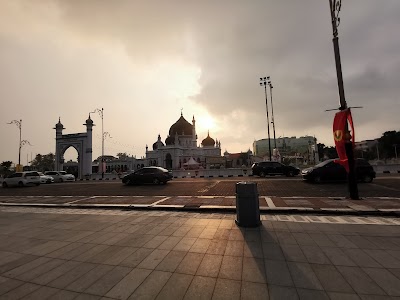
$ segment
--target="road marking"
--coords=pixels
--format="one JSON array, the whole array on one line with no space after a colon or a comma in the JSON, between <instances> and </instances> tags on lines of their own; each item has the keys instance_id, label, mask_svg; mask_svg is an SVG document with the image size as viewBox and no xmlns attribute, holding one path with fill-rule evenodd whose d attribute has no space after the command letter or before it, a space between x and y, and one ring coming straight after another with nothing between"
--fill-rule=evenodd
<instances>
[{"instance_id":1,"label":"road marking","mask_svg":"<svg viewBox=\"0 0 400 300\"><path fill-rule=\"evenodd\" d=\"M69 202L65 203L67 204L71 204L84 200L94 199L96 197L94 196L90 197L89 197L76 200Z\"/></svg>"},{"instance_id":2,"label":"road marking","mask_svg":"<svg viewBox=\"0 0 400 300\"><path fill-rule=\"evenodd\" d=\"M276 207L274 203L270 197L264 197L267 203L268 207L273 208L275 208Z\"/></svg>"},{"instance_id":3,"label":"road marking","mask_svg":"<svg viewBox=\"0 0 400 300\"><path fill-rule=\"evenodd\" d=\"M162 199L155 202L150 205L150 206L154 206L171 198L172 197L166 197Z\"/></svg>"},{"instance_id":4,"label":"road marking","mask_svg":"<svg viewBox=\"0 0 400 300\"><path fill-rule=\"evenodd\" d=\"M219 184L220 182L221 181L216 181L216 182L208 186L207 186L204 188L196 192L200 192L202 193L207 192L212 188Z\"/></svg>"}]
</instances>

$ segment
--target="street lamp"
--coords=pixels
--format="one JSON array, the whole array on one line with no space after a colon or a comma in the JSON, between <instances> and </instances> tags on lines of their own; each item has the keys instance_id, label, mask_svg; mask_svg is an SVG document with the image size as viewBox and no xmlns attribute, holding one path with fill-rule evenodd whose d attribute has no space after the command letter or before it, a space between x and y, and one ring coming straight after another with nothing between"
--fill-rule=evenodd
<instances>
[{"instance_id":1,"label":"street lamp","mask_svg":"<svg viewBox=\"0 0 400 300\"><path fill-rule=\"evenodd\" d=\"M330 9L331 15L331 19L333 34L333 42L335 59L337 78L339 94L340 104L339 110L344 110L348 108L345 98L341 65L339 46L338 33L338 27L340 23L339 13L341 8L341 0L329 0ZM350 198L354 200L358 200L359 199L357 183L355 171L355 165L353 144L351 141L347 120L346 123L344 136L347 137L345 144L345 149L348 160L349 171L348 174L348 183Z\"/></svg>"},{"instance_id":2,"label":"street lamp","mask_svg":"<svg viewBox=\"0 0 400 300\"><path fill-rule=\"evenodd\" d=\"M393 144L393 146L395 150L395 155L396 161L398 157L397 154L397 144Z\"/></svg>"},{"instance_id":3,"label":"street lamp","mask_svg":"<svg viewBox=\"0 0 400 300\"><path fill-rule=\"evenodd\" d=\"M271 123L273 124L273 128L274 142L274 148L277 149L276 141L275 130L275 125L274 114L273 105L272 88L273 90L272 82L270 81L268 81L268 84L270 88L270 93L271 105L272 115L272 119Z\"/></svg>"},{"instance_id":4,"label":"street lamp","mask_svg":"<svg viewBox=\"0 0 400 300\"><path fill-rule=\"evenodd\" d=\"M103 124L104 110L103 108L99 109L100 108L97 108L92 112L89 113L99 113L100 116L102 121L102 149L101 162L101 166L102 178L104 178L104 163L103 165L104 159L104 128Z\"/></svg>"},{"instance_id":5,"label":"street lamp","mask_svg":"<svg viewBox=\"0 0 400 300\"><path fill-rule=\"evenodd\" d=\"M269 154L269 160L272 161L271 145L270 138L270 128L269 123L270 125L269 118L268 105L267 96L267 92L266 87L270 78L269 76L265 77L260 77L260 86L264 86L265 95L266 107L267 116L268 132L268 136Z\"/></svg>"}]
</instances>

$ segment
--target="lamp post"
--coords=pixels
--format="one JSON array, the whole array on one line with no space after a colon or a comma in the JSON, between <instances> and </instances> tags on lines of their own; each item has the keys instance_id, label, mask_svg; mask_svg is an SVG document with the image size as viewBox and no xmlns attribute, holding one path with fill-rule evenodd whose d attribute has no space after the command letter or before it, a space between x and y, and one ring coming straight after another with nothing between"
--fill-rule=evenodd
<instances>
[{"instance_id":1,"label":"lamp post","mask_svg":"<svg viewBox=\"0 0 400 300\"><path fill-rule=\"evenodd\" d=\"M398 157L397 154L397 144L394 144L393 146L395 150L395 155L396 161Z\"/></svg>"},{"instance_id":2,"label":"lamp post","mask_svg":"<svg viewBox=\"0 0 400 300\"><path fill-rule=\"evenodd\" d=\"M339 14L341 7L341 0L329 0L331 19L333 34L333 42L335 61L339 94L340 104L339 110L344 110L348 108L345 98L341 65L340 53L339 49L338 28L340 21ZM346 122L344 137L346 138L345 145L346 157L347 155L349 168L348 177L348 186L349 190L350 198L354 200L358 200L359 199L357 183L355 171L355 165L353 143L352 143L347 121Z\"/></svg>"},{"instance_id":3,"label":"lamp post","mask_svg":"<svg viewBox=\"0 0 400 300\"><path fill-rule=\"evenodd\" d=\"M269 118L268 105L267 96L267 92L266 87L268 83L270 77L268 76L266 77L260 77L260 86L264 86L265 95L266 107L267 116L268 132L268 136L269 154L269 160L272 161L271 145L270 136L270 128L269 123L270 125Z\"/></svg>"},{"instance_id":4,"label":"lamp post","mask_svg":"<svg viewBox=\"0 0 400 300\"><path fill-rule=\"evenodd\" d=\"M99 113L100 116L102 121L102 149L101 162L101 166L102 178L104 178L104 128L103 124L104 114L104 110L102 107L101 109L97 108L91 113Z\"/></svg>"},{"instance_id":5,"label":"lamp post","mask_svg":"<svg viewBox=\"0 0 400 300\"><path fill-rule=\"evenodd\" d=\"M268 81L268 84L270 88L270 92L271 106L272 115L272 119L271 123L273 124L273 128L274 142L274 148L276 149L277 147L276 142L275 129L275 125L274 114L273 105L272 88L273 90L272 82L270 81Z\"/></svg>"}]
</instances>

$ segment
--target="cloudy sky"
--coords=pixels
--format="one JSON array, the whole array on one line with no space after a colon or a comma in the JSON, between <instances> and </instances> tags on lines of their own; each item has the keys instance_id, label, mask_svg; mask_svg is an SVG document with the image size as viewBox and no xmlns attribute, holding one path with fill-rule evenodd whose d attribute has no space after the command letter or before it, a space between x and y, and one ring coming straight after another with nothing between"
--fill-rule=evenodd
<instances>
[{"instance_id":1,"label":"cloudy sky","mask_svg":"<svg viewBox=\"0 0 400 300\"><path fill-rule=\"evenodd\" d=\"M271 76L277 137L315 135L320 143L334 145L331 131L334 112L324 112L339 105L328 0L250 0L206 0L130 1L0 0L0 160L18 161L18 127L5 123L22 118L22 139L31 142L22 149L22 164L38 153L45 154L55 151L55 125L60 117L67 133L85 132L83 124L90 112L98 108L104 108L104 129L112 137L105 140L105 154L124 152L140 157L145 155L145 146L155 142L159 133L164 141L170 126L179 118L182 107L184 116L189 122L195 115L199 142L208 134L221 141L222 151L237 152L251 148L254 140L268 137L264 91L259 85L259 76ZM386 130L399 130L400 94L400 17L400 0L343 0L339 36L346 98L349 106L364 106L353 111L357 140L377 138ZM101 120L98 114L91 114L96 126L93 133L93 158L101 155ZM65 157L75 159L78 153L70 148Z\"/></svg>"}]
</instances>

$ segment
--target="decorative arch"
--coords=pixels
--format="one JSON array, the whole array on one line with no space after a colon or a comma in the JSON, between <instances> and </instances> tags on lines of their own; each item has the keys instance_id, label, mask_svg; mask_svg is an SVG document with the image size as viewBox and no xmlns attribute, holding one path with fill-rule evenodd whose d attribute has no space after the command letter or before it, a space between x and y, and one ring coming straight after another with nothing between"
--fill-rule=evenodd
<instances>
[{"instance_id":1,"label":"decorative arch","mask_svg":"<svg viewBox=\"0 0 400 300\"><path fill-rule=\"evenodd\" d=\"M165 161L165 165L167 169L172 169L172 157L170 153L167 153L166 156Z\"/></svg>"}]
</instances>

